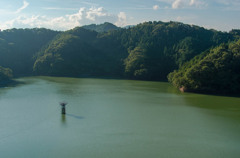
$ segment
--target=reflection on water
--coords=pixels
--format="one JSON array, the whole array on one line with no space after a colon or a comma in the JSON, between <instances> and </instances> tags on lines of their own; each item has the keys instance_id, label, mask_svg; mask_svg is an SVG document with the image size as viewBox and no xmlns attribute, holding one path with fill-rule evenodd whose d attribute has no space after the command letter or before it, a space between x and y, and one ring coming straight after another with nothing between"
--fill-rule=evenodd
<instances>
[{"instance_id":1,"label":"reflection on water","mask_svg":"<svg viewBox=\"0 0 240 158\"><path fill-rule=\"evenodd\" d=\"M62 114L61 116L61 120L62 124L66 124L66 118L65 114Z\"/></svg>"},{"instance_id":2,"label":"reflection on water","mask_svg":"<svg viewBox=\"0 0 240 158\"><path fill-rule=\"evenodd\" d=\"M120 80L90 79L56 78L54 77L33 77L29 78L21 78L26 84L12 88L0 89L0 155L4 158L23 158L27 157L42 158L64 158L68 157L75 158L104 158L108 157L121 158L144 158L148 157L153 158L176 158L239 158L240 152L240 138L239 134L240 130L240 98L218 97L185 93L181 93L167 83ZM65 115L62 115L60 107L55 105L60 100L69 100L69 105Z\"/></svg>"},{"instance_id":3,"label":"reflection on water","mask_svg":"<svg viewBox=\"0 0 240 158\"><path fill-rule=\"evenodd\" d=\"M84 117L72 114L66 114L67 116L77 119L84 119Z\"/></svg>"},{"instance_id":4,"label":"reflection on water","mask_svg":"<svg viewBox=\"0 0 240 158\"><path fill-rule=\"evenodd\" d=\"M62 114L61 117L61 122L64 126L67 122L67 121L66 117L70 117L76 119L80 119L78 120L84 119L84 117L72 114Z\"/></svg>"}]
</instances>

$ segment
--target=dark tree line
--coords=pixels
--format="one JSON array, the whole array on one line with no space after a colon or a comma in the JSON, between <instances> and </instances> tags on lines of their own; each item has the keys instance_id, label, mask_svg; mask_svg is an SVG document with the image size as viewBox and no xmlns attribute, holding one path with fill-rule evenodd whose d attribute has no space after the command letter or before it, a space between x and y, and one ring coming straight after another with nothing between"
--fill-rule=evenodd
<instances>
[{"instance_id":1,"label":"dark tree line","mask_svg":"<svg viewBox=\"0 0 240 158\"><path fill-rule=\"evenodd\" d=\"M12 77L12 70L8 68L5 68L0 66L0 87L6 83L6 82L10 81L10 80Z\"/></svg>"},{"instance_id":2,"label":"dark tree line","mask_svg":"<svg viewBox=\"0 0 240 158\"><path fill-rule=\"evenodd\" d=\"M95 76L116 76L134 79L153 80L167 80L167 75L172 71L179 68L184 63L209 48L235 39L235 35L230 33L225 33L213 30L208 30L201 27L183 24L184 23L172 22L165 23L163 22L146 22L131 28L125 29L121 29L100 33L82 28L81 27L70 30L58 35L55 39L50 42L46 48L41 50L34 65L34 70L37 74L63 76L82 76L86 75Z\"/></svg>"},{"instance_id":3,"label":"dark tree line","mask_svg":"<svg viewBox=\"0 0 240 158\"><path fill-rule=\"evenodd\" d=\"M54 31L46 29L9 29L11 30L7 30L0 32L0 65L4 67L11 68L13 71L14 76L19 76L32 75L32 67L35 61L34 56L34 54L38 51L46 44L56 36L59 32Z\"/></svg>"},{"instance_id":4,"label":"dark tree line","mask_svg":"<svg viewBox=\"0 0 240 158\"><path fill-rule=\"evenodd\" d=\"M58 32L46 29L13 29L0 32L0 65L12 69L14 76L29 75L69 76L80 77L88 76L89 77L112 77L147 80L166 80L169 73L175 71L169 75L169 79L175 86L179 87L176 75L181 71L188 68L186 65L190 65L199 58L211 53L208 50L225 43L239 39L240 35L240 30L233 30L227 33L214 30L208 30L202 27L175 22L146 22L133 27L123 28L118 28L108 22L101 25L90 25L82 27L77 27L71 30L63 32ZM185 85L181 85L193 90L198 90L195 88L189 88Z\"/></svg>"},{"instance_id":5,"label":"dark tree line","mask_svg":"<svg viewBox=\"0 0 240 158\"><path fill-rule=\"evenodd\" d=\"M168 77L170 82L177 87L182 89L186 91L200 92L205 93L232 94L239 94L240 90L240 39L239 41L228 43L230 44L222 44L219 46L211 49L194 58L194 59L184 64L179 70L175 70L174 72L170 73Z\"/></svg>"}]
</instances>

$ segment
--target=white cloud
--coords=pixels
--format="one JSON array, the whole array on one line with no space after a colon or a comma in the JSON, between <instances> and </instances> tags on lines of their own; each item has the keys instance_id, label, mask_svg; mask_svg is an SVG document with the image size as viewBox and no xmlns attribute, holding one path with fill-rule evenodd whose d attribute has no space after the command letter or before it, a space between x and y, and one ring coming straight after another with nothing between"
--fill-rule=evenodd
<instances>
[{"instance_id":1,"label":"white cloud","mask_svg":"<svg viewBox=\"0 0 240 158\"><path fill-rule=\"evenodd\" d=\"M107 11L104 9L102 8L104 7L96 8L93 7L89 9L86 13L86 18L90 20L95 21L97 17L103 17L110 16L112 15L108 15Z\"/></svg>"},{"instance_id":2,"label":"white cloud","mask_svg":"<svg viewBox=\"0 0 240 158\"><path fill-rule=\"evenodd\" d=\"M153 8L153 10L158 10L159 8L159 6L158 5L154 5Z\"/></svg>"},{"instance_id":3,"label":"white cloud","mask_svg":"<svg viewBox=\"0 0 240 158\"><path fill-rule=\"evenodd\" d=\"M207 3L203 1L197 0L191 0L189 4L190 6L194 6L199 8L204 7L208 6L207 5Z\"/></svg>"},{"instance_id":4,"label":"white cloud","mask_svg":"<svg viewBox=\"0 0 240 158\"><path fill-rule=\"evenodd\" d=\"M190 3L191 6L195 4L196 2L196 0L191 0Z\"/></svg>"},{"instance_id":5,"label":"white cloud","mask_svg":"<svg viewBox=\"0 0 240 158\"><path fill-rule=\"evenodd\" d=\"M23 2L23 6L21 8L17 9L18 10L14 13L19 13L30 5L29 4L28 2L24 0Z\"/></svg>"},{"instance_id":6,"label":"white cloud","mask_svg":"<svg viewBox=\"0 0 240 158\"><path fill-rule=\"evenodd\" d=\"M4 22L0 24L0 28L4 30L4 29L13 28L25 28L42 27L49 28L55 30L68 30L78 26L86 25L94 23L97 24L108 22L114 23L119 26L122 26L127 25L127 17L125 13L121 11L118 15L114 15L109 13L102 7L97 8L93 7L88 9L84 8L80 8L79 11L73 14L57 17L51 18L47 16L41 16L35 15L29 16L25 15L21 15L14 19Z\"/></svg>"},{"instance_id":7,"label":"white cloud","mask_svg":"<svg viewBox=\"0 0 240 158\"><path fill-rule=\"evenodd\" d=\"M184 7L185 3L185 0L175 0L172 4L172 8L175 9L181 8Z\"/></svg>"},{"instance_id":8,"label":"white cloud","mask_svg":"<svg viewBox=\"0 0 240 158\"><path fill-rule=\"evenodd\" d=\"M114 23L116 24L114 25L121 26L126 26L127 24L127 17L125 13L124 12L120 12L118 15L118 21Z\"/></svg>"},{"instance_id":9,"label":"white cloud","mask_svg":"<svg viewBox=\"0 0 240 158\"><path fill-rule=\"evenodd\" d=\"M175 9L190 7L194 7L201 8L207 6L207 3L203 0L174 0L176 1L172 2L172 8Z\"/></svg>"}]
</instances>

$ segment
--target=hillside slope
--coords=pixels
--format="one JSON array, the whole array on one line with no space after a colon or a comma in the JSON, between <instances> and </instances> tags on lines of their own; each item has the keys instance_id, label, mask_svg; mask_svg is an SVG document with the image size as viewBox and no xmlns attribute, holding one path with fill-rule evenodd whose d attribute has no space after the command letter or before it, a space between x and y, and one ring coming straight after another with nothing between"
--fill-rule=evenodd
<instances>
[{"instance_id":1,"label":"hillside slope","mask_svg":"<svg viewBox=\"0 0 240 158\"><path fill-rule=\"evenodd\" d=\"M225 94L240 94L240 40L238 41L227 44L223 44L204 53L199 56L195 57L194 59L189 62L184 64L180 69L169 74L168 78L171 83L175 86L185 91L200 92L204 93Z\"/></svg>"},{"instance_id":2,"label":"hillside slope","mask_svg":"<svg viewBox=\"0 0 240 158\"><path fill-rule=\"evenodd\" d=\"M76 28L65 32L61 34L51 42L46 48L41 50L34 65L34 70L36 74L41 75L70 76L82 76L86 75L93 76L115 76L124 77L132 79L155 80L166 80L168 74L194 57L204 51L210 48L235 39L235 35L230 33L225 33L214 30L208 30L201 27L175 22L147 22L128 29L121 29L104 33L99 33L81 28Z\"/></svg>"},{"instance_id":3,"label":"hillside slope","mask_svg":"<svg viewBox=\"0 0 240 158\"><path fill-rule=\"evenodd\" d=\"M12 77L12 70L8 68L5 68L0 66L0 87L7 83L9 80L10 82L10 80Z\"/></svg>"},{"instance_id":4,"label":"hillside slope","mask_svg":"<svg viewBox=\"0 0 240 158\"><path fill-rule=\"evenodd\" d=\"M95 31L101 33L102 33L115 30L122 29L110 23L106 22L105 23L97 25L96 24L86 25L81 27L88 30L90 30Z\"/></svg>"},{"instance_id":5,"label":"hillside slope","mask_svg":"<svg viewBox=\"0 0 240 158\"><path fill-rule=\"evenodd\" d=\"M35 53L39 51L43 46L53 39L59 32L54 31L46 29L11 29L0 32L0 64L1 66L11 68L13 71L14 76L18 76L31 75L32 73L32 69L34 61L34 57Z\"/></svg>"}]
</instances>

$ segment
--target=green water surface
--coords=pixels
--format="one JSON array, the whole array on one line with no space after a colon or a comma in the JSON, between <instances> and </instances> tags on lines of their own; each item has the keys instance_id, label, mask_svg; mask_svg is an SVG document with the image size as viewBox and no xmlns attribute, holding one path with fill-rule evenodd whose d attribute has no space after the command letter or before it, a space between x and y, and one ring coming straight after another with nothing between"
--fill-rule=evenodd
<instances>
[{"instance_id":1,"label":"green water surface","mask_svg":"<svg viewBox=\"0 0 240 158\"><path fill-rule=\"evenodd\" d=\"M17 79L23 82L15 87L6 87L0 89L0 157L3 158L240 158L240 98L234 97L229 97L193 94L187 93L182 94L168 83L104 79L87 79L65 78L43 77L29 77ZM65 116L61 115L61 108L58 103L62 101L68 102L66 109L67 114Z\"/></svg>"}]
</instances>

